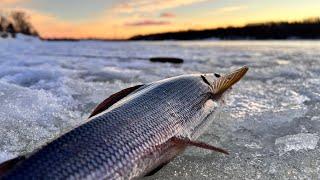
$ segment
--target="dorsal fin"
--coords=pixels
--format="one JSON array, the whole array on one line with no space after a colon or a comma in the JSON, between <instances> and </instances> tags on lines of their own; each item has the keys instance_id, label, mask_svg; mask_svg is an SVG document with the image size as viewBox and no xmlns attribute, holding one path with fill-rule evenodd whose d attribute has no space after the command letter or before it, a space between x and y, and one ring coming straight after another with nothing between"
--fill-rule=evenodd
<instances>
[{"instance_id":1,"label":"dorsal fin","mask_svg":"<svg viewBox=\"0 0 320 180\"><path fill-rule=\"evenodd\" d=\"M206 143L197 141L193 141L186 138L174 137L172 137L171 140L172 142L177 144L180 145L192 146L201 148L209 150L215 151L226 154L228 155L229 153L225 150L221 148L213 146L214 145L210 145Z\"/></svg>"},{"instance_id":2,"label":"dorsal fin","mask_svg":"<svg viewBox=\"0 0 320 180\"><path fill-rule=\"evenodd\" d=\"M137 86L130 87L122 90L110 96L98 105L93 111L90 115L89 118L98 114L104 111L120 100L122 99L134 91L143 86L144 85L135 85Z\"/></svg>"},{"instance_id":3,"label":"dorsal fin","mask_svg":"<svg viewBox=\"0 0 320 180\"><path fill-rule=\"evenodd\" d=\"M24 156L18 156L18 157L8 160L0 164L0 178L1 180L1 176L8 172L9 171L13 168L19 163L26 159L26 157Z\"/></svg>"}]
</instances>

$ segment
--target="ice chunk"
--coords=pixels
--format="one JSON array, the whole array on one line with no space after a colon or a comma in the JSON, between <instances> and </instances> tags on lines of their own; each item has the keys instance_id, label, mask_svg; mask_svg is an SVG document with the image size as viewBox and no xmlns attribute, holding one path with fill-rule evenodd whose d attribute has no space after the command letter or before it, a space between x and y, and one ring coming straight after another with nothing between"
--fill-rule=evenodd
<instances>
[{"instance_id":1,"label":"ice chunk","mask_svg":"<svg viewBox=\"0 0 320 180\"><path fill-rule=\"evenodd\" d=\"M320 116L314 116L310 119L313 121L320 121Z\"/></svg>"},{"instance_id":2,"label":"ice chunk","mask_svg":"<svg viewBox=\"0 0 320 180\"><path fill-rule=\"evenodd\" d=\"M298 133L300 134L290 135L284 136L276 139L275 144L278 147L280 155L281 155L289 151L295 150L294 151L311 149L315 149L319 140L319 137L317 133L311 134L313 133Z\"/></svg>"},{"instance_id":3,"label":"ice chunk","mask_svg":"<svg viewBox=\"0 0 320 180\"><path fill-rule=\"evenodd\" d=\"M280 59L275 61L280 65L286 65L290 63L290 61Z\"/></svg>"}]
</instances>

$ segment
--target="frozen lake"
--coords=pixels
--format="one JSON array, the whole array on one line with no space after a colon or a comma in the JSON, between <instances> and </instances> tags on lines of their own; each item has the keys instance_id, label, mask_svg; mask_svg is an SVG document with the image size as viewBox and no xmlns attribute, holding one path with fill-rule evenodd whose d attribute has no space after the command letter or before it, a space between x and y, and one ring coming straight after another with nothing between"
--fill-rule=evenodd
<instances>
[{"instance_id":1,"label":"frozen lake","mask_svg":"<svg viewBox=\"0 0 320 180\"><path fill-rule=\"evenodd\" d=\"M98 103L113 93L129 86L182 74L211 72L226 73L246 64L250 69L245 78L236 84L219 119L215 120L207 132L202 135L200 140L228 149L231 154L227 156L195 148L191 148L148 179L320 179L320 150L319 146L320 126L320 41L202 41L180 42L175 41L159 42L96 42L92 41L76 42L44 42L30 38L21 37L15 40L0 40L0 162L17 155L30 152L65 132L85 122L89 114ZM154 56L171 56L185 59L185 63L179 65L155 63L148 62L148 58Z\"/></svg>"}]
</instances>

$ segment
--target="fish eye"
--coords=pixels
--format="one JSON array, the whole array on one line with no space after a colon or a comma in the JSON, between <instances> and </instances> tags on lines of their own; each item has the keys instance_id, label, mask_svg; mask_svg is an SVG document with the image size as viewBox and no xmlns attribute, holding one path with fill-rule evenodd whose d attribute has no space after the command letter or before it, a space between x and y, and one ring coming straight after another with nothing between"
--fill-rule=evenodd
<instances>
[{"instance_id":1,"label":"fish eye","mask_svg":"<svg viewBox=\"0 0 320 180\"><path fill-rule=\"evenodd\" d=\"M206 76L201 75L202 80L207 84L210 86L211 86L209 82L205 77Z\"/></svg>"},{"instance_id":2,"label":"fish eye","mask_svg":"<svg viewBox=\"0 0 320 180\"><path fill-rule=\"evenodd\" d=\"M215 77L219 78L220 76L221 78L221 75L217 73L214 73Z\"/></svg>"}]
</instances>

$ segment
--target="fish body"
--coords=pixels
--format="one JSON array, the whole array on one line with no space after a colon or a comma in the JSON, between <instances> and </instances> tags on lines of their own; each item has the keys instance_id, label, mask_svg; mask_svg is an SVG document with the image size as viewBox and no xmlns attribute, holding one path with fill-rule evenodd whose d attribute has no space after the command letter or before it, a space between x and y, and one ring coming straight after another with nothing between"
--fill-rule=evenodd
<instances>
[{"instance_id":1,"label":"fish body","mask_svg":"<svg viewBox=\"0 0 320 180\"><path fill-rule=\"evenodd\" d=\"M222 97L226 90L219 92L219 78L212 74L194 74L180 76L163 80L140 86L121 99L102 111L93 115L89 118L88 122L70 131L47 145L20 163L5 175L2 179L131 179L141 177L158 167L168 162L179 154L187 147L189 143L179 143L181 139L188 139L184 142L195 140L203 131L212 120L211 116L216 114L223 102Z\"/></svg>"}]
</instances>

